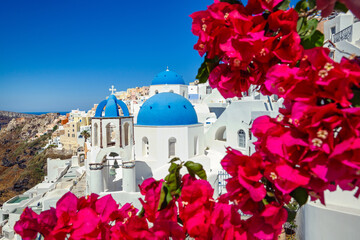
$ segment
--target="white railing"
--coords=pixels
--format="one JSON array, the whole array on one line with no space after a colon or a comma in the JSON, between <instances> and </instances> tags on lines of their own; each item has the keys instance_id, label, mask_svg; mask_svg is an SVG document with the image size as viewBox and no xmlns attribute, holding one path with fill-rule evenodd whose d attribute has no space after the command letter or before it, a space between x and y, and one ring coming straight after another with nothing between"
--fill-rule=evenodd
<instances>
[{"instance_id":1,"label":"white railing","mask_svg":"<svg viewBox=\"0 0 360 240\"><path fill-rule=\"evenodd\" d=\"M352 37L353 29L352 25L348 27L337 33L332 35L332 39L333 43L335 43L346 40L350 42L352 41Z\"/></svg>"}]
</instances>

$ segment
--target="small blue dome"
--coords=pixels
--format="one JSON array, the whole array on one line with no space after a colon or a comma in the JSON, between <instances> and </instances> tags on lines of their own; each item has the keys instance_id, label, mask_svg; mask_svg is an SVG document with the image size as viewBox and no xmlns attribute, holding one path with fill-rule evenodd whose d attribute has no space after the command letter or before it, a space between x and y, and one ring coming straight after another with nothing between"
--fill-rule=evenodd
<instances>
[{"instance_id":1,"label":"small blue dome","mask_svg":"<svg viewBox=\"0 0 360 240\"><path fill-rule=\"evenodd\" d=\"M153 80L151 84L152 85L156 85L173 84L178 84L185 85L185 83L182 77L178 74L172 71L166 70L156 75Z\"/></svg>"},{"instance_id":2,"label":"small blue dome","mask_svg":"<svg viewBox=\"0 0 360 240\"><path fill-rule=\"evenodd\" d=\"M173 93L167 92L157 94L150 98L142 105L137 118L137 125L165 126L174 125L184 125L197 124L198 120L197 115L192 104L185 98L180 95Z\"/></svg>"},{"instance_id":3,"label":"small blue dome","mask_svg":"<svg viewBox=\"0 0 360 240\"><path fill-rule=\"evenodd\" d=\"M122 101L117 99L114 95L110 95L108 99L103 101L100 103L98 105L95 113L95 117L114 117L119 117L120 116L118 108L118 104L119 105L122 111L124 116L129 116L129 112L127 107L125 103ZM105 107L105 112L104 116L102 116L103 114L104 109Z\"/></svg>"}]
</instances>

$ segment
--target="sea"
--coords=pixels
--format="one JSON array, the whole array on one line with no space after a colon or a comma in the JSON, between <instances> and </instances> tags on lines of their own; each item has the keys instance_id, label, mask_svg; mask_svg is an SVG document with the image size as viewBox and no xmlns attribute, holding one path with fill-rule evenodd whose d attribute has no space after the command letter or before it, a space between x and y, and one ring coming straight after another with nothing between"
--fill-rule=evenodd
<instances>
[{"instance_id":1,"label":"sea","mask_svg":"<svg viewBox=\"0 0 360 240\"><path fill-rule=\"evenodd\" d=\"M70 112L62 112L58 111L60 112L53 111L51 112L20 112L26 114L40 115L50 113L59 113L61 115L65 115Z\"/></svg>"}]
</instances>

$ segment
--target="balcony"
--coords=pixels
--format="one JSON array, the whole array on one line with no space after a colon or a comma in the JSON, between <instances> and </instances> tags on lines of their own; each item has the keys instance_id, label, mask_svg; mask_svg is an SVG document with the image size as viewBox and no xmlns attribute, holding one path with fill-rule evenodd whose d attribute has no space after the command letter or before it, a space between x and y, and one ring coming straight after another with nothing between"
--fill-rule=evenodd
<instances>
[{"instance_id":1,"label":"balcony","mask_svg":"<svg viewBox=\"0 0 360 240\"><path fill-rule=\"evenodd\" d=\"M335 43L346 40L350 42L352 42L353 28L352 24L351 26L348 27L337 33L332 35L332 42Z\"/></svg>"}]
</instances>

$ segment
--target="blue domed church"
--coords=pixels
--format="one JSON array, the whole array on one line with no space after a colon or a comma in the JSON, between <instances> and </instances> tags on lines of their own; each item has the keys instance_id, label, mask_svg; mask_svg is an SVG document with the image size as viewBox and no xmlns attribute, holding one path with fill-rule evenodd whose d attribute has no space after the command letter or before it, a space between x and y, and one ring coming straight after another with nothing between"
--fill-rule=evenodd
<instances>
[{"instance_id":1,"label":"blue domed church","mask_svg":"<svg viewBox=\"0 0 360 240\"><path fill-rule=\"evenodd\" d=\"M136 159L143 161L152 169L157 169L166 166L168 169L168 162L174 157L178 157L185 161L203 154L204 146L204 133L203 124L198 122L196 111L190 101L177 93L167 92L163 92L154 95L145 102L141 107L137 117L137 123L135 126L135 143L136 141L135 153ZM154 171L152 174L156 174Z\"/></svg>"},{"instance_id":2,"label":"blue domed church","mask_svg":"<svg viewBox=\"0 0 360 240\"><path fill-rule=\"evenodd\" d=\"M92 127L92 144L91 149L88 153L88 157L86 165L87 169L87 189L89 189L89 193L97 193L124 190L122 191L132 192L136 191L135 174L134 143L134 129L133 116L130 116L128 109L125 103L117 99L114 95L110 95L109 97L98 104L95 114L91 121ZM122 177L121 181L116 181L116 175ZM120 171L114 168L115 165L119 169L119 162L122 167Z\"/></svg>"},{"instance_id":3,"label":"blue domed church","mask_svg":"<svg viewBox=\"0 0 360 240\"><path fill-rule=\"evenodd\" d=\"M157 94L164 92L169 92L176 93L186 98L188 98L188 87L182 77L182 76L175 72L171 71L167 68L166 70L157 74L152 81L152 82L150 86L149 93L150 97Z\"/></svg>"}]
</instances>

